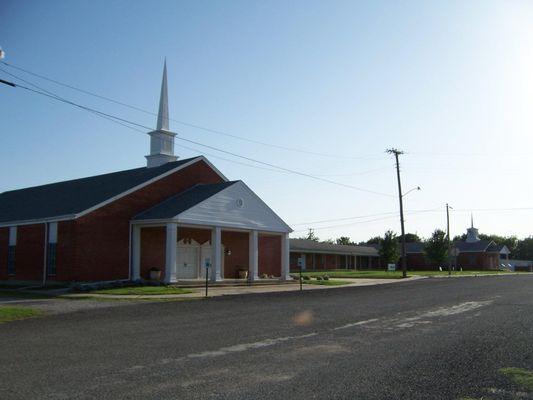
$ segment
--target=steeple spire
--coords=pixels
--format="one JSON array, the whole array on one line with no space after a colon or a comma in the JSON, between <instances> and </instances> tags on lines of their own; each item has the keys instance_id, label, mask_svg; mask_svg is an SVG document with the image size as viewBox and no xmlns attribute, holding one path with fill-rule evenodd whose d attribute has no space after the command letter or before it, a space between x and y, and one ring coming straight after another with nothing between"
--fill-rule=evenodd
<instances>
[{"instance_id":1,"label":"steeple spire","mask_svg":"<svg viewBox=\"0 0 533 400\"><path fill-rule=\"evenodd\" d=\"M178 159L174 154L174 137L177 135L169 130L169 114L168 99L167 76L166 60L165 58L163 73L157 121L156 130L149 132L150 137L150 155L146 156L148 168L160 166L168 162L176 161Z\"/></svg>"},{"instance_id":2,"label":"steeple spire","mask_svg":"<svg viewBox=\"0 0 533 400\"><path fill-rule=\"evenodd\" d=\"M164 130L169 131L169 119L168 98L167 75L166 59L165 57L161 89L159 107L157 122L156 130Z\"/></svg>"},{"instance_id":3,"label":"steeple spire","mask_svg":"<svg viewBox=\"0 0 533 400\"><path fill-rule=\"evenodd\" d=\"M474 228L473 221L473 213L471 213L471 228Z\"/></svg>"}]
</instances>

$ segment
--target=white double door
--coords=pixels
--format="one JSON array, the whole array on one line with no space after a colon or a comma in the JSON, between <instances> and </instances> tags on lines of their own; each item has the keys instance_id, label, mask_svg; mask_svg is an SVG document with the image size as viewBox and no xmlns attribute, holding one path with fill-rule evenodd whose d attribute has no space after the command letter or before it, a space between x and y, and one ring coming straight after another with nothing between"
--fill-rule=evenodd
<instances>
[{"instance_id":1,"label":"white double door","mask_svg":"<svg viewBox=\"0 0 533 400\"><path fill-rule=\"evenodd\" d=\"M174 281L178 280L197 279L205 279L206 267L205 269L206 260L209 259L210 263L213 264L212 248L209 242L201 245L193 240L186 241L180 240L177 245L176 267L175 272L171 278ZM221 274L223 277L224 251L222 248L222 263Z\"/></svg>"}]
</instances>

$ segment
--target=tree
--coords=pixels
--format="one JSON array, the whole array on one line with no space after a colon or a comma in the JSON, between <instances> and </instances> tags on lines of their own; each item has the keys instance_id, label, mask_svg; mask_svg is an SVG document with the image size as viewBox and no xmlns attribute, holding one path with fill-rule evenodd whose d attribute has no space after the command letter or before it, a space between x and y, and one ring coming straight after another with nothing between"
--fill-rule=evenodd
<instances>
[{"instance_id":1,"label":"tree","mask_svg":"<svg viewBox=\"0 0 533 400\"><path fill-rule=\"evenodd\" d=\"M437 228L433 233L431 237L425 242L424 252L429 261L433 264L437 266L441 266L447 262L448 258L448 244L446 232Z\"/></svg>"},{"instance_id":2,"label":"tree","mask_svg":"<svg viewBox=\"0 0 533 400\"><path fill-rule=\"evenodd\" d=\"M336 239L336 244L341 245L352 245L353 243L350 238L345 236L342 236Z\"/></svg>"},{"instance_id":3,"label":"tree","mask_svg":"<svg viewBox=\"0 0 533 400\"><path fill-rule=\"evenodd\" d=\"M405 239L406 243L408 243L421 242L422 240L417 234L413 233L406 233L405 235ZM399 235L398 237L398 241L401 242L402 240L402 235Z\"/></svg>"},{"instance_id":4,"label":"tree","mask_svg":"<svg viewBox=\"0 0 533 400\"><path fill-rule=\"evenodd\" d=\"M320 242L322 243L331 244L334 244L335 243L333 239L329 238L331 239L327 239Z\"/></svg>"},{"instance_id":5,"label":"tree","mask_svg":"<svg viewBox=\"0 0 533 400\"><path fill-rule=\"evenodd\" d=\"M459 241L463 242L465 241L467 236L466 233L465 234L459 235L454 236L452 241L455 242L459 242Z\"/></svg>"},{"instance_id":6,"label":"tree","mask_svg":"<svg viewBox=\"0 0 533 400\"><path fill-rule=\"evenodd\" d=\"M319 242L319 239L314 232L314 230L313 229L309 229L308 234L304 236L299 238L299 239L310 240L315 242Z\"/></svg>"},{"instance_id":7,"label":"tree","mask_svg":"<svg viewBox=\"0 0 533 400\"><path fill-rule=\"evenodd\" d=\"M513 256L514 259L527 260L533 260L533 236L530 236L530 237L519 240L518 243L517 247L516 252Z\"/></svg>"},{"instance_id":8,"label":"tree","mask_svg":"<svg viewBox=\"0 0 533 400\"><path fill-rule=\"evenodd\" d=\"M395 263L398 261L399 257L398 245L398 241L397 237L395 233L389 230L387 231L382 239L380 239L380 243L379 254L385 263Z\"/></svg>"},{"instance_id":9,"label":"tree","mask_svg":"<svg viewBox=\"0 0 533 400\"><path fill-rule=\"evenodd\" d=\"M382 238L380 236L376 236L369 239L365 242L361 242L360 245L369 244L379 244L381 242Z\"/></svg>"}]
</instances>

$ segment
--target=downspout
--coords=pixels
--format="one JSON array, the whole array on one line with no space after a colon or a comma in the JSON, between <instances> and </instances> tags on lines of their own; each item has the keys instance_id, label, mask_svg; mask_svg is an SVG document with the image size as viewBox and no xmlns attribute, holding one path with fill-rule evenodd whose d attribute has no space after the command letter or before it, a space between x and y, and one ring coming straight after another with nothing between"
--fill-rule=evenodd
<instances>
[{"instance_id":1,"label":"downspout","mask_svg":"<svg viewBox=\"0 0 533 400\"><path fill-rule=\"evenodd\" d=\"M44 222L45 231L44 234L44 255L43 260L44 258L43 265L43 271L42 284L43 288L46 284L47 272L47 258L48 238L48 223Z\"/></svg>"}]
</instances>

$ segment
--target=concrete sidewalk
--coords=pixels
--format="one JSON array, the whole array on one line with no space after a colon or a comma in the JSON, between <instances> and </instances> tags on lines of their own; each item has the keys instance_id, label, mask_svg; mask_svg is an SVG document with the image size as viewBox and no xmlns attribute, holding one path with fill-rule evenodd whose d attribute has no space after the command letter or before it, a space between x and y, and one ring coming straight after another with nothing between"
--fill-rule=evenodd
<instances>
[{"instance_id":1,"label":"concrete sidewalk","mask_svg":"<svg viewBox=\"0 0 533 400\"><path fill-rule=\"evenodd\" d=\"M236 295L260 293L292 292L299 291L300 287L297 281L290 284L247 286L237 286L209 287L208 293L208 297L212 297ZM193 292L185 294L147 295L120 295L84 293L70 294L63 295L62 298L90 298L109 299L152 300L177 299L184 299L205 298L205 288L192 288ZM362 286L369 286L408 282L425 278L426 277L416 276L405 279L363 279L337 278L333 280L351 282L347 284L336 286L325 286L310 284L303 284L303 291L316 290L323 290Z\"/></svg>"}]
</instances>

